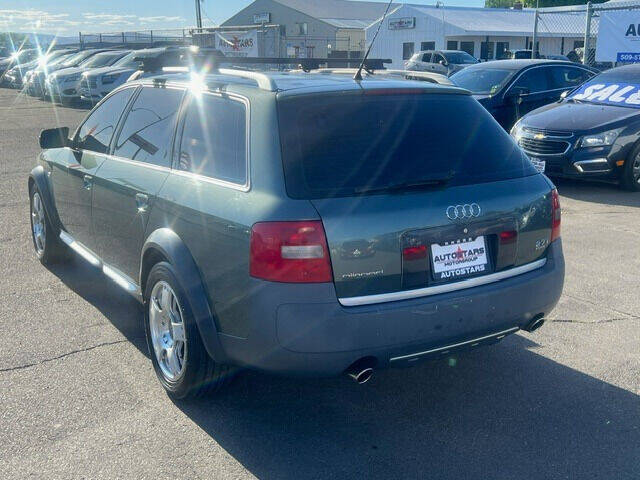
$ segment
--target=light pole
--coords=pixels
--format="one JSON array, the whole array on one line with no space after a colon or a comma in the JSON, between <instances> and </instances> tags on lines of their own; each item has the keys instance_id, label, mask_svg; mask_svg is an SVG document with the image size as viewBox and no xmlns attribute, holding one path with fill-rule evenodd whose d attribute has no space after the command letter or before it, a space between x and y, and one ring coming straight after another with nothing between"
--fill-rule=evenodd
<instances>
[{"instance_id":1,"label":"light pole","mask_svg":"<svg viewBox=\"0 0 640 480\"><path fill-rule=\"evenodd\" d=\"M195 0L196 12L196 25L198 29L202 29L202 25L201 8L200 1L202 0Z\"/></svg>"}]
</instances>

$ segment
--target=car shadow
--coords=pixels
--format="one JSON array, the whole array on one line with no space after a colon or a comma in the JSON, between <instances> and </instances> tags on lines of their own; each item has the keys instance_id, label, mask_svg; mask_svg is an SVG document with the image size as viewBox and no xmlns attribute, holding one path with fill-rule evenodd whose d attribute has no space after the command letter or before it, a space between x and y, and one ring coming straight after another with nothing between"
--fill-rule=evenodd
<instances>
[{"instance_id":1,"label":"car shadow","mask_svg":"<svg viewBox=\"0 0 640 480\"><path fill-rule=\"evenodd\" d=\"M560 195L576 200L607 205L612 205L632 207L640 207L640 192L634 192L625 190L618 185L601 182L591 182L569 179L552 178L552 180L557 187Z\"/></svg>"},{"instance_id":2,"label":"car shadow","mask_svg":"<svg viewBox=\"0 0 640 480\"><path fill-rule=\"evenodd\" d=\"M63 282L66 286L95 307L121 332L123 336L137 348L140 352L149 357L145 336L143 321L143 311L139 302L110 280L98 269L92 266L87 262L72 254L67 262L52 265L47 268Z\"/></svg>"},{"instance_id":3,"label":"car shadow","mask_svg":"<svg viewBox=\"0 0 640 480\"><path fill-rule=\"evenodd\" d=\"M345 378L308 380L278 378L255 373L244 373L227 390L211 398L176 403L195 423L257 478L360 478L403 479L411 478L470 479L632 478L640 469L640 397L534 353L537 345L517 334L492 347L404 370L379 371L368 384L360 386Z\"/></svg>"},{"instance_id":4,"label":"car shadow","mask_svg":"<svg viewBox=\"0 0 640 480\"><path fill-rule=\"evenodd\" d=\"M355 478L405 479L409 478L474 479L636 478L640 467L640 396L537 354L538 345L523 335L512 335L496 345L410 368L378 371L367 385L357 385L346 377L323 379L286 378L245 371L222 391L211 397L173 403L239 463L258 478L308 479ZM85 262L77 259L67 264L51 267L51 271L80 296L96 307L132 343L148 357L139 303Z\"/></svg>"}]
</instances>

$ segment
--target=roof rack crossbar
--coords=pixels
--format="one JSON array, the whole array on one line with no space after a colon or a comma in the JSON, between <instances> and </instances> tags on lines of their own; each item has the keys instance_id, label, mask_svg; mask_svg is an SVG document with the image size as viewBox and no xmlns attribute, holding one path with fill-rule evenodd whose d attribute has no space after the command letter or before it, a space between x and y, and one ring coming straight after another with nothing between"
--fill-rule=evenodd
<instances>
[{"instance_id":1,"label":"roof rack crossbar","mask_svg":"<svg viewBox=\"0 0 640 480\"><path fill-rule=\"evenodd\" d=\"M217 70L220 74L254 80L260 89L273 92L277 91L277 86L274 80L266 74L259 72L245 70L241 70L225 68L221 68Z\"/></svg>"}]
</instances>

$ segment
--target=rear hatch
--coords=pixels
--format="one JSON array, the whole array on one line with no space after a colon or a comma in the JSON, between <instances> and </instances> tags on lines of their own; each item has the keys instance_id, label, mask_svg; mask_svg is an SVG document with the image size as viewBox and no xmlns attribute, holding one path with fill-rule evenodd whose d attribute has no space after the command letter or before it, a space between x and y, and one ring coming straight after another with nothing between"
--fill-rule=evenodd
<instances>
[{"instance_id":1,"label":"rear hatch","mask_svg":"<svg viewBox=\"0 0 640 480\"><path fill-rule=\"evenodd\" d=\"M406 90L394 88L325 94L286 96L278 101L283 161L287 192L291 198L310 200L322 219L328 242L336 291L339 298L389 293L444 284L493 273L529 263L543 256L551 233L551 187L545 177L537 173L521 150L487 112L469 95L449 90L443 93L417 89Z\"/></svg>"}]
</instances>

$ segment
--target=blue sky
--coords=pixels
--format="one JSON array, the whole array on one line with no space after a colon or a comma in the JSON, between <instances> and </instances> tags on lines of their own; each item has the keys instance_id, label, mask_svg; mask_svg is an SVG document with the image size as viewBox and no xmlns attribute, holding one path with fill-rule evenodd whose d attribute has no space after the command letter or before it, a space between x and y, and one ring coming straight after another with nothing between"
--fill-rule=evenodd
<instances>
[{"instance_id":1,"label":"blue sky","mask_svg":"<svg viewBox=\"0 0 640 480\"><path fill-rule=\"evenodd\" d=\"M57 33L61 35L75 35L78 31L89 32L109 32L113 31L176 28L195 25L195 0L106 0L101 1L61 0L0 0L0 31ZM220 23L252 2L252 0L204 0L202 4L204 25L210 25ZM444 0L446 6L484 6L484 0ZM435 4L435 0L408 0L406 3Z\"/></svg>"}]
</instances>

